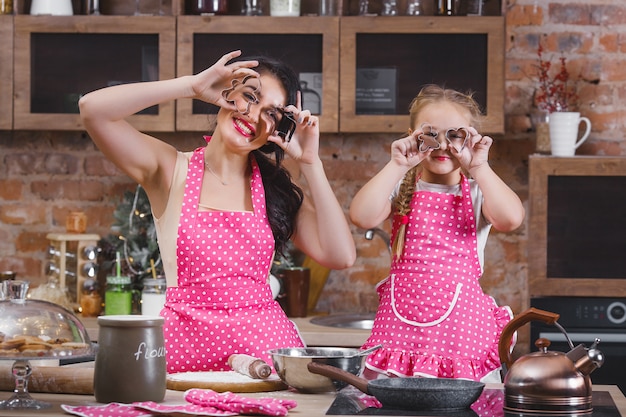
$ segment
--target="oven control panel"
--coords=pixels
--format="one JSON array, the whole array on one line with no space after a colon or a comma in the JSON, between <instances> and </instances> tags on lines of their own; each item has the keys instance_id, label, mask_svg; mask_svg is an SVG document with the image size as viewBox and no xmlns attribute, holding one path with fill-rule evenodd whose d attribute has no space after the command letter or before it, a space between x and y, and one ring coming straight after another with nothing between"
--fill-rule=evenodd
<instances>
[{"instance_id":1,"label":"oven control panel","mask_svg":"<svg viewBox=\"0 0 626 417\"><path fill-rule=\"evenodd\" d=\"M581 297L539 297L531 299L531 306L543 310L559 314L560 316L558 323L566 328L570 327L581 328L626 328L626 298Z\"/></svg>"}]
</instances>

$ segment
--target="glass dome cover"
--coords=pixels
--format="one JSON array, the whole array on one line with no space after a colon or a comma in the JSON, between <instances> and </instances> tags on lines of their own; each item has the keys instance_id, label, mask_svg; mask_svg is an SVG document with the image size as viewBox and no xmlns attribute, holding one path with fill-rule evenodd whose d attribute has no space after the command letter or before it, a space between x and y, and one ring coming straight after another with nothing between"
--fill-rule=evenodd
<instances>
[{"instance_id":1,"label":"glass dome cover","mask_svg":"<svg viewBox=\"0 0 626 417\"><path fill-rule=\"evenodd\" d=\"M72 312L56 304L44 300L10 299L0 301L0 355L0 359L38 359L85 356L94 354L92 344L84 326Z\"/></svg>"}]
</instances>

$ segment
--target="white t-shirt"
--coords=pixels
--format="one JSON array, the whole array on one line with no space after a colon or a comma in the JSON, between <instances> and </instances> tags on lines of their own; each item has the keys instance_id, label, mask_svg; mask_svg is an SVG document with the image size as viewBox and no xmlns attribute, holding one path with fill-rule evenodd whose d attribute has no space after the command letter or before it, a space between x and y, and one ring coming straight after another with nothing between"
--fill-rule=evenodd
<instances>
[{"instance_id":1,"label":"white t-shirt","mask_svg":"<svg viewBox=\"0 0 626 417\"><path fill-rule=\"evenodd\" d=\"M477 250L481 268L481 272L484 271L484 253L491 225L482 214L483 195L475 180L469 179L471 197L476 219L477 237ZM416 191L425 191L452 194L462 196L461 184L450 185L436 184L426 182L420 179L417 185ZM394 200L398 194L402 180L396 186L390 196L390 202Z\"/></svg>"}]
</instances>

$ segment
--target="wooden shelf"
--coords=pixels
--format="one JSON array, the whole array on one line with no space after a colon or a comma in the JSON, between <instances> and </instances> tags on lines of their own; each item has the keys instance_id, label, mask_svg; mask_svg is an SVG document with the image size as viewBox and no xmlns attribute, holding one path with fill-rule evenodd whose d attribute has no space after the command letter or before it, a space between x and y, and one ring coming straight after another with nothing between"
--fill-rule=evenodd
<instances>
[{"instance_id":1,"label":"wooden shelf","mask_svg":"<svg viewBox=\"0 0 626 417\"><path fill-rule=\"evenodd\" d=\"M0 130L10 130L13 126L13 52L13 18L9 15L0 15L0 38L2 41L0 44Z\"/></svg>"}]
</instances>

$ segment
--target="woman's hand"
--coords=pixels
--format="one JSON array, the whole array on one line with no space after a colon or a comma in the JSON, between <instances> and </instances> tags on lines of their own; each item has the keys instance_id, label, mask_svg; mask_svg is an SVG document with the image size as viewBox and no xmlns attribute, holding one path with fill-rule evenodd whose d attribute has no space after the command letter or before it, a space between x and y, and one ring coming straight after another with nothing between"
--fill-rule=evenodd
<instances>
[{"instance_id":1,"label":"woman's hand","mask_svg":"<svg viewBox=\"0 0 626 417\"><path fill-rule=\"evenodd\" d=\"M236 106L231 102L225 100L222 94L223 91L232 87L234 79L242 79L246 76L260 77L258 73L252 69L258 65L258 61L238 61L230 63L228 62L241 55L241 51L237 50L224 55L214 64L210 67L192 77L192 82L191 86L194 98L232 110L236 110Z\"/></svg>"},{"instance_id":2,"label":"woman's hand","mask_svg":"<svg viewBox=\"0 0 626 417\"><path fill-rule=\"evenodd\" d=\"M284 110L292 113L296 123L296 128L293 136L290 140L281 138L275 131L267 140L277 144L293 159L303 163L312 163L319 158L319 118L311 114L310 110L302 110L301 105L301 95L298 91L297 98L297 106L288 105Z\"/></svg>"},{"instance_id":3,"label":"woman's hand","mask_svg":"<svg viewBox=\"0 0 626 417\"><path fill-rule=\"evenodd\" d=\"M470 134L470 138L467 145L459 152L454 146L450 146L450 151L459 161L462 167L469 172L474 169L478 168L484 164L488 163L488 153L493 141L492 137L480 135L475 128L471 127L467 129Z\"/></svg>"}]
</instances>

